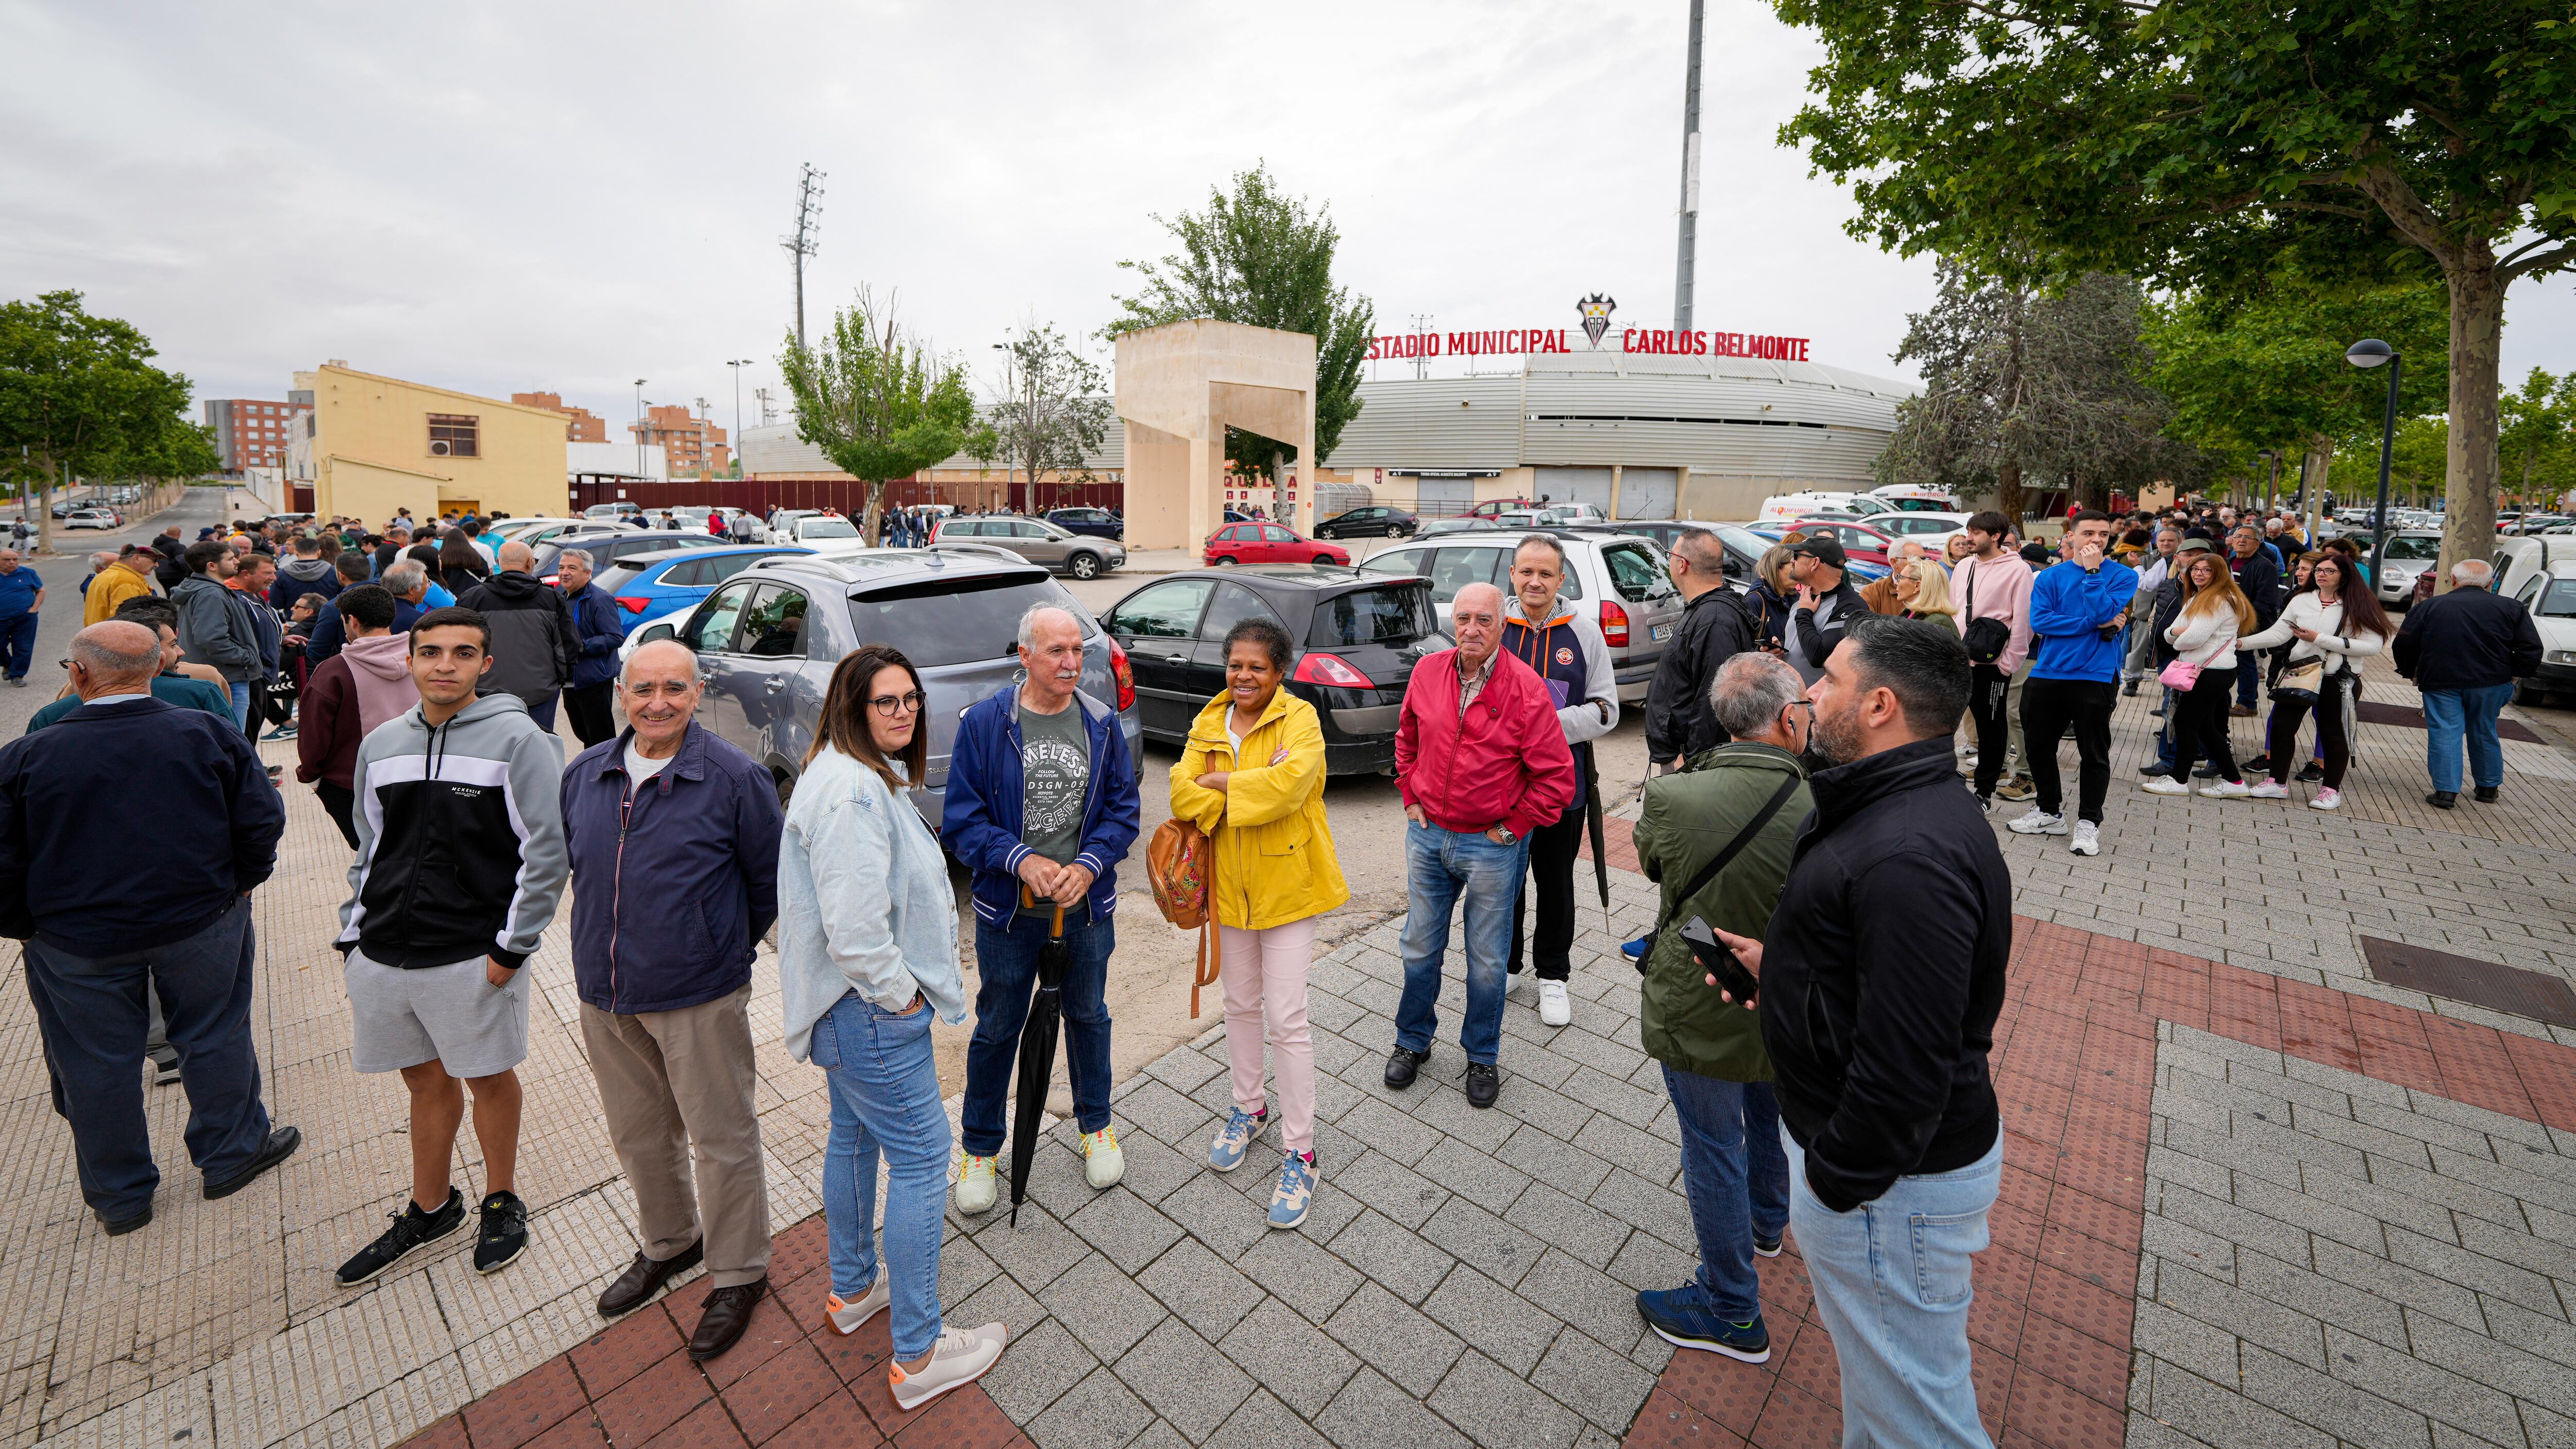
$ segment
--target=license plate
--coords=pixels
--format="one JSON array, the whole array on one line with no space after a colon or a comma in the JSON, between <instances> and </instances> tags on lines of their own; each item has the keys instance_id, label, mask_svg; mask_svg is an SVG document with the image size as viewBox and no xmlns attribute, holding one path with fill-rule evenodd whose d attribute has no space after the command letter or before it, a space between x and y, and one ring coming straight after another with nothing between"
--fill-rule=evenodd
<instances>
[{"instance_id":1,"label":"license plate","mask_svg":"<svg viewBox=\"0 0 2576 1449\"><path fill-rule=\"evenodd\" d=\"M1667 623L1651 625L1649 629L1649 638L1653 641L1663 641L1669 636L1672 626Z\"/></svg>"}]
</instances>

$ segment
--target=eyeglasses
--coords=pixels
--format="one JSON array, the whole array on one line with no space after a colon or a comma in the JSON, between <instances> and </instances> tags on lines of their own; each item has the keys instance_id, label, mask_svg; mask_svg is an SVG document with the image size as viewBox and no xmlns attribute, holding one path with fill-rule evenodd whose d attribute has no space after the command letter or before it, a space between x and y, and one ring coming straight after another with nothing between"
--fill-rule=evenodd
<instances>
[{"instance_id":1,"label":"eyeglasses","mask_svg":"<svg viewBox=\"0 0 2576 1449\"><path fill-rule=\"evenodd\" d=\"M922 692L916 690L900 695L873 696L865 701L880 714L890 718L902 713L917 713L923 708L925 697Z\"/></svg>"}]
</instances>

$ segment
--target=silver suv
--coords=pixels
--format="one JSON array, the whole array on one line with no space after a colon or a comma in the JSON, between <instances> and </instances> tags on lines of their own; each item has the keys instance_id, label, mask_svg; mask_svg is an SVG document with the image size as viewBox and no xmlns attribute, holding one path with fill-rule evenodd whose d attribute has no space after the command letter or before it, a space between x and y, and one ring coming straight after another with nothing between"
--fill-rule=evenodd
<instances>
[{"instance_id":1,"label":"silver suv","mask_svg":"<svg viewBox=\"0 0 2576 1449\"><path fill-rule=\"evenodd\" d=\"M1059 583L1029 564L916 551L890 551L833 558L796 554L764 558L722 585L690 611L651 621L630 636L629 648L659 637L675 637L698 653L705 693L697 719L770 769L783 802L789 797L814 739L824 695L837 662L865 643L900 649L920 672L928 697L922 723L930 731L927 787L913 801L935 831L939 825L958 718L967 706L1010 684L1018 670L1015 629L1026 608L1042 603L1066 606L1084 623L1086 657L1081 688L1103 703L1116 703L1131 753L1139 741L1132 677L1122 651Z\"/></svg>"},{"instance_id":2,"label":"silver suv","mask_svg":"<svg viewBox=\"0 0 2576 1449\"><path fill-rule=\"evenodd\" d=\"M1042 519L1009 514L944 518L935 528L934 541L941 543L971 538L1009 550L1030 561L1083 580L1123 566L1128 554L1124 544L1117 540L1077 534Z\"/></svg>"},{"instance_id":3,"label":"silver suv","mask_svg":"<svg viewBox=\"0 0 2576 1449\"><path fill-rule=\"evenodd\" d=\"M1618 698L1625 704L1644 700L1661 655L1683 612L1684 602L1667 573L1662 548L1649 537L1555 529L1545 531L1565 547L1569 567L1559 597L1574 607L1592 611L1602 628L1613 661ZM1460 589L1474 582L1494 583L1511 595L1510 560L1525 530L1479 530L1442 534L1434 541L1380 551L1357 565L1362 572L1418 575L1429 579L1443 631L1448 630L1447 607Z\"/></svg>"}]
</instances>

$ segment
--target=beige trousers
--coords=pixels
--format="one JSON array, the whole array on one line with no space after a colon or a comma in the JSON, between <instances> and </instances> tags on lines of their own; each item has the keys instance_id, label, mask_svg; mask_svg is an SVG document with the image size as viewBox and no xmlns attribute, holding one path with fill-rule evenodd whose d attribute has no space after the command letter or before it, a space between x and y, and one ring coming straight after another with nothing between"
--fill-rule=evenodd
<instances>
[{"instance_id":1,"label":"beige trousers","mask_svg":"<svg viewBox=\"0 0 2576 1449\"><path fill-rule=\"evenodd\" d=\"M584 1037L614 1149L636 1197L644 1253L664 1261L704 1238L704 1260L716 1287L744 1285L765 1278L771 1251L769 1214L755 1101L755 1063L747 1015L748 985L726 997L675 1011L616 1016L583 1003L580 1010Z\"/></svg>"}]
</instances>

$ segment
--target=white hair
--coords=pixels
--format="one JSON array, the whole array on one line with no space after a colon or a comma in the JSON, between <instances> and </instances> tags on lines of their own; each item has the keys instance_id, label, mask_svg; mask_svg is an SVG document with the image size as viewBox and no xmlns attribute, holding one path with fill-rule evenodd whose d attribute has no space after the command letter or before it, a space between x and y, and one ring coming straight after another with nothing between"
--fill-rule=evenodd
<instances>
[{"instance_id":1,"label":"white hair","mask_svg":"<svg viewBox=\"0 0 2576 1449\"><path fill-rule=\"evenodd\" d=\"M403 560L385 569L380 580L381 584L394 594L398 600L406 596L426 580L426 567L417 560Z\"/></svg>"},{"instance_id":2,"label":"white hair","mask_svg":"<svg viewBox=\"0 0 2576 1449\"><path fill-rule=\"evenodd\" d=\"M1082 622L1072 609L1059 604L1041 602L1032 605L1024 611L1019 620L1015 638L1019 648L1036 648L1038 623L1042 616L1050 614L1062 616L1075 630L1078 636L1082 633Z\"/></svg>"},{"instance_id":3,"label":"white hair","mask_svg":"<svg viewBox=\"0 0 2576 1449\"><path fill-rule=\"evenodd\" d=\"M2453 565L2451 575L2454 585L2461 586L2485 587L2493 577L2493 567L2488 561L2477 559L2463 559Z\"/></svg>"},{"instance_id":4,"label":"white hair","mask_svg":"<svg viewBox=\"0 0 2576 1449\"><path fill-rule=\"evenodd\" d=\"M629 686L634 667L642 661L648 652L668 647L682 651L689 659L694 682L703 683L704 675L697 653L686 644L675 638L664 638L648 641L632 650L619 670L618 683L621 691Z\"/></svg>"},{"instance_id":5,"label":"white hair","mask_svg":"<svg viewBox=\"0 0 2576 1449\"><path fill-rule=\"evenodd\" d=\"M1805 682L1798 672L1783 660L1769 654L1751 651L1735 654L1720 668L1711 684L1709 700L1714 720L1733 738L1748 738L1768 730L1783 710L1805 695Z\"/></svg>"}]
</instances>

